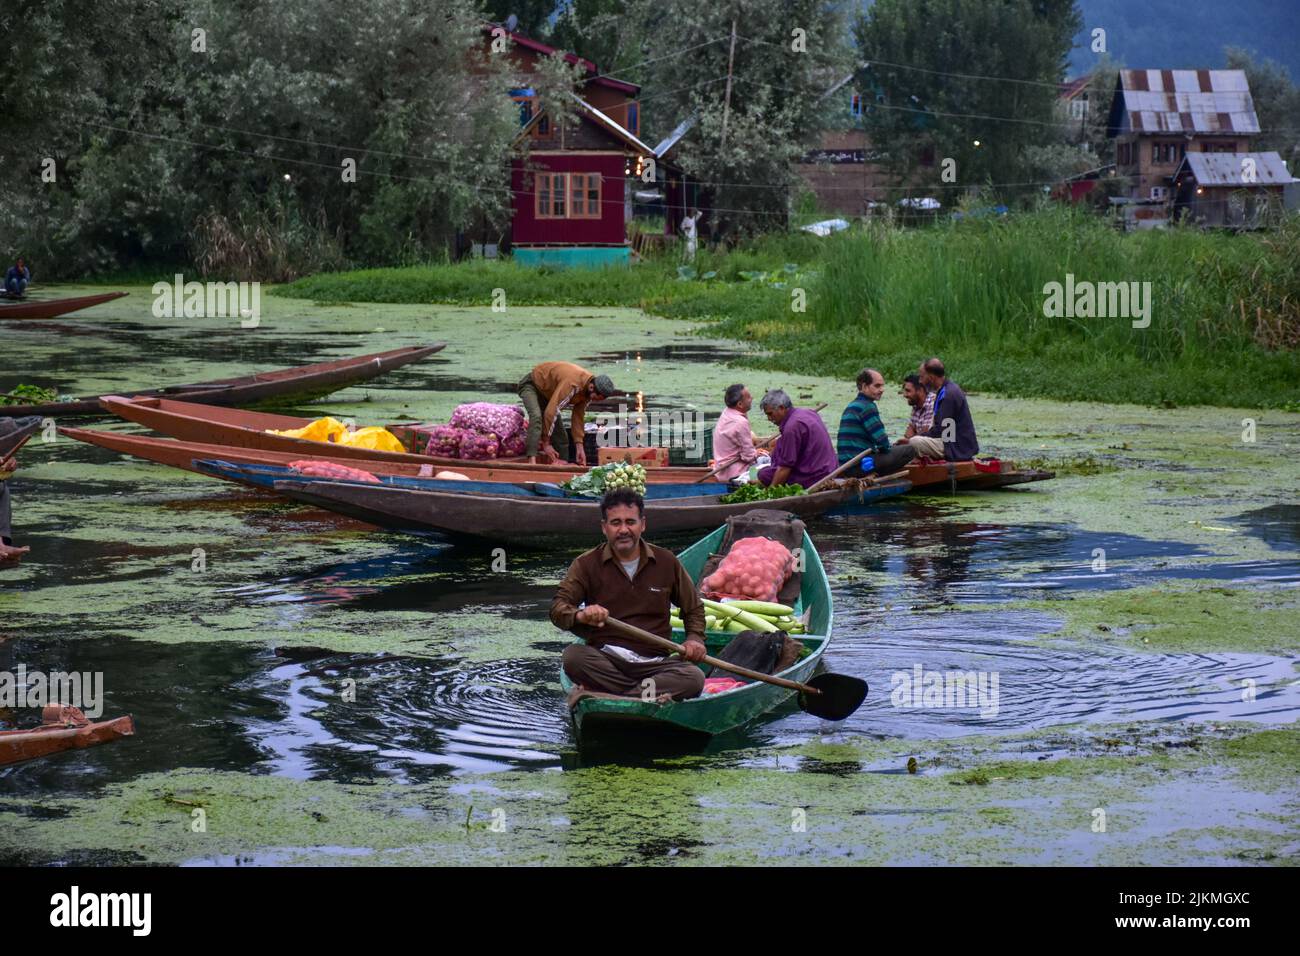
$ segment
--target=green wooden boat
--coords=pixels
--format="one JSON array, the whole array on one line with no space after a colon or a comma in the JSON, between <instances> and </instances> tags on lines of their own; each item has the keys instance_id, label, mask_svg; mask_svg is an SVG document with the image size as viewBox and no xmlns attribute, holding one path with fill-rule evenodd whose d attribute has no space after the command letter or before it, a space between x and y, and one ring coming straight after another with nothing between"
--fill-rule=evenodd
<instances>
[{"instance_id":1,"label":"green wooden boat","mask_svg":"<svg viewBox=\"0 0 1300 956\"><path fill-rule=\"evenodd\" d=\"M759 681L729 690L688 700L660 704L634 699L583 698L569 713L579 742L600 736L644 732L693 736L718 735L745 725L781 704L796 692ZM808 651L790 667L774 675L803 683L817 671L831 636L833 613L830 588L819 555L805 530L802 545L805 562L795 613L800 618L808 610L807 633L794 635ZM721 545L727 530L725 525L680 553L679 559L697 585L705 562ZM728 632L708 632L705 639L709 654L716 656L736 635ZM575 687L561 666L560 683L566 696ZM685 639L682 630L673 630L672 639L679 644ZM719 671L713 676L734 676Z\"/></svg>"}]
</instances>

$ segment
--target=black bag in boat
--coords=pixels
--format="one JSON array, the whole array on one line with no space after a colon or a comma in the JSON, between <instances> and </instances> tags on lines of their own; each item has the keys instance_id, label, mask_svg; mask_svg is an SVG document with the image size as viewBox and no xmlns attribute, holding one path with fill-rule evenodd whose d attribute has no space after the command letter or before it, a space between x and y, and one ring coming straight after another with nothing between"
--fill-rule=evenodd
<instances>
[{"instance_id":1,"label":"black bag in boat","mask_svg":"<svg viewBox=\"0 0 1300 956\"><path fill-rule=\"evenodd\" d=\"M736 635L716 657L720 660L764 674L774 674L791 665L799 656L802 645L782 632L745 631ZM714 666L708 676L729 676L744 679Z\"/></svg>"},{"instance_id":2,"label":"black bag in boat","mask_svg":"<svg viewBox=\"0 0 1300 956\"><path fill-rule=\"evenodd\" d=\"M36 416L31 416L23 418L0 417L0 462L9 457L25 439L39 429L42 419Z\"/></svg>"}]
</instances>

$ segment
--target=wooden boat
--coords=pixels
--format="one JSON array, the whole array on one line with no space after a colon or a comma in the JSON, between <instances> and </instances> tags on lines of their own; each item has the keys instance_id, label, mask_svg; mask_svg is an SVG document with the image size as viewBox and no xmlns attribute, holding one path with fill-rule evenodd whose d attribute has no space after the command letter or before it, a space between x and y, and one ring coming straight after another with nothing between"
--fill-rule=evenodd
<instances>
[{"instance_id":1,"label":"wooden boat","mask_svg":"<svg viewBox=\"0 0 1300 956\"><path fill-rule=\"evenodd\" d=\"M153 389L134 393L138 396L164 396L202 405L231 406L255 405L273 400L282 403L306 401L376 377L394 369L420 361L446 347L445 341L426 346L412 346L376 353L206 382ZM0 415L75 416L102 415L105 411L98 397L79 401L19 406L0 406Z\"/></svg>"},{"instance_id":2,"label":"wooden boat","mask_svg":"<svg viewBox=\"0 0 1300 956\"><path fill-rule=\"evenodd\" d=\"M1055 478L1055 472L1032 469L1017 469L1013 462L1003 460L939 462L927 459L919 463L913 463L908 466L907 477L912 484L914 492L931 493L947 490L988 490Z\"/></svg>"},{"instance_id":3,"label":"wooden boat","mask_svg":"<svg viewBox=\"0 0 1300 956\"><path fill-rule=\"evenodd\" d=\"M632 698L589 697L580 699L569 714L580 742L608 732L684 732L690 736L715 735L743 726L780 705L795 692L788 689L756 681L722 692L663 704ZM807 647L810 653L774 676L805 683L822 663L823 655L831 640L833 613L831 592L821 560L806 530L802 544L805 567L795 608L796 616L808 612L808 634L792 635ZM721 547L727 528L722 526L678 555L680 561L697 584L707 559ZM716 655L736 635L710 632L705 635L709 654ZM560 684L566 695L575 687L561 667ZM674 631L671 638L679 644L685 639L682 631ZM716 676L731 676L721 672Z\"/></svg>"},{"instance_id":4,"label":"wooden boat","mask_svg":"<svg viewBox=\"0 0 1300 956\"><path fill-rule=\"evenodd\" d=\"M545 498L462 492L428 491L368 484L322 481L283 480L274 482L274 490L285 497L383 527L410 532L529 545L541 538L597 539L600 533L599 502L593 499ZM805 519L850 502L860 505L905 493L911 484L901 480L877 485L850 483L826 491L763 501L723 504L716 495L655 500L646 510L647 524L653 535L721 525L730 516L761 509L783 510Z\"/></svg>"},{"instance_id":5,"label":"wooden boat","mask_svg":"<svg viewBox=\"0 0 1300 956\"><path fill-rule=\"evenodd\" d=\"M35 416L16 419L10 421L6 415L0 421L0 463L9 458L41 427L41 419Z\"/></svg>"},{"instance_id":6,"label":"wooden boat","mask_svg":"<svg viewBox=\"0 0 1300 956\"><path fill-rule=\"evenodd\" d=\"M460 460L407 452L386 452L269 434L268 428L281 431L301 428L310 423L311 419L226 408L211 407L165 398L130 399L119 396L104 396L99 400L105 409L120 417L181 440L251 449L291 452L298 458L317 457L326 452L333 458L397 463L424 464L457 470L469 463ZM504 470L522 470L563 476L560 480L575 474L575 465L539 465L516 459L512 461L494 460L491 467ZM710 469L700 467L659 467L646 470L652 481L689 482L706 475ZM409 425L387 425L388 429L403 441L409 441L412 433Z\"/></svg>"},{"instance_id":7,"label":"wooden boat","mask_svg":"<svg viewBox=\"0 0 1300 956\"><path fill-rule=\"evenodd\" d=\"M111 292L94 295L59 299L37 300L24 299L12 304L12 300L0 300L0 319L46 319L60 316L115 300L130 294L125 292Z\"/></svg>"},{"instance_id":8,"label":"wooden boat","mask_svg":"<svg viewBox=\"0 0 1300 956\"><path fill-rule=\"evenodd\" d=\"M132 717L126 716L107 721L91 722L76 708L56 705L44 707L42 725L31 729L0 731L0 766L11 764L65 750L88 747L133 735L135 730Z\"/></svg>"},{"instance_id":9,"label":"wooden boat","mask_svg":"<svg viewBox=\"0 0 1300 956\"><path fill-rule=\"evenodd\" d=\"M273 451L168 439L118 432L60 427L59 433L73 439L143 459L191 471L199 472L192 463L198 459L220 459L238 464L285 465L305 458L362 469L378 476L391 475L411 478L430 477L437 471L448 469L465 475L474 482L510 483L529 482L557 483L586 472L586 468L570 465L566 471L547 466L504 468L494 463L461 461L440 465L338 458L327 453L337 447L322 443L312 443L314 453ZM721 484L702 483L693 487L723 493ZM647 469L648 484L656 484L657 472L664 469Z\"/></svg>"},{"instance_id":10,"label":"wooden boat","mask_svg":"<svg viewBox=\"0 0 1300 956\"><path fill-rule=\"evenodd\" d=\"M558 484L546 482L529 482L454 480L419 477L383 475L377 477L382 486L432 491L469 492L511 496L557 498L568 500L580 500L575 496L567 495ZM242 464L219 459L197 459L192 462L195 472L275 493L275 481L336 481L341 480L308 475L284 465ZM730 489L726 486L714 484L673 483L647 486L645 500L725 495ZM360 482L364 486L372 483Z\"/></svg>"}]
</instances>

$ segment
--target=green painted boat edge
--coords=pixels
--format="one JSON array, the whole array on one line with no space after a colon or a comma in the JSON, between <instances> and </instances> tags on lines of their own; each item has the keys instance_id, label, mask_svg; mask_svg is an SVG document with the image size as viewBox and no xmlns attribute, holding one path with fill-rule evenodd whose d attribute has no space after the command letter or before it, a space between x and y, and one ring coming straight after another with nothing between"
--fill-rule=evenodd
<instances>
[{"instance_id":1,"label":"green painted boat edge","mask_svg":"<svg viewBox=\"0 0 1300 956\"><path fill-rule=\"evenodd\" d=\"M783 703L796 692L775 685L754 682L741 688L682 701L659 704L632 699L614 700L595 698L580 701L570 716L579 739L596 731L639 728L649 730L670 729L711 736L721 734L746 724ZM809 654L775 676L804 683L820 666L833 629L833 608L830 589L823 565L810 536L805 530L803 541L805 569L797 611L801 613L807 604L805 597L817 596L825 609L824 616L814 608L815 620L822 622L808 634L794 635L798 639L817 642ZM700 569L727 532L724 525L689 547L677 556L697 583ZM709 633L709 653L718 652L735 635ZM566 696L575 686L560 667L560 683ZM674 631L673 639L680 641L683 635Z\"/></svg>"}]
</instances>

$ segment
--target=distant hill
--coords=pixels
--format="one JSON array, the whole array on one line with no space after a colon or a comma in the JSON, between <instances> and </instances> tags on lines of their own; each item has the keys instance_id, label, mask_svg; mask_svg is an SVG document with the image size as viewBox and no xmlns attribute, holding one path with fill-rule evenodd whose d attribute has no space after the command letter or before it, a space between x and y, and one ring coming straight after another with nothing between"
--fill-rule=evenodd
<instances>
[{"instance_id":1,"label":"distant hill","mask_svg":"<svg viewBox=\"0 0 1300 956\"><path fill-rule=\"evenodd\" d=\"M1107 52L1118 62L1129 68L1223 68L1225 46L1239 46L1254 52L1257 57L1273 59L1289 69L1293 81L1300 83L1300 2L1292 0L1172 0L1076 0L1085 22L1070 60L1070 76L1088 72L1097 58L1091 51L1091 30L1097 26L1106 29Z\"/></svg>"}]
</instances>

